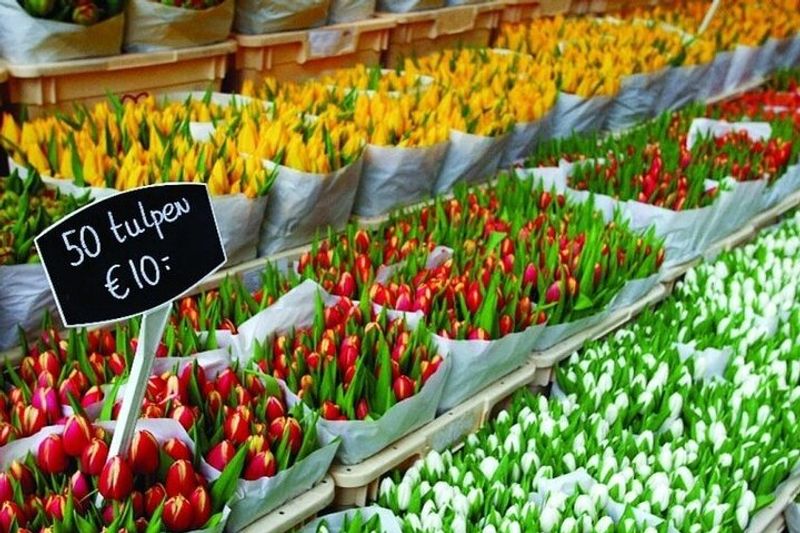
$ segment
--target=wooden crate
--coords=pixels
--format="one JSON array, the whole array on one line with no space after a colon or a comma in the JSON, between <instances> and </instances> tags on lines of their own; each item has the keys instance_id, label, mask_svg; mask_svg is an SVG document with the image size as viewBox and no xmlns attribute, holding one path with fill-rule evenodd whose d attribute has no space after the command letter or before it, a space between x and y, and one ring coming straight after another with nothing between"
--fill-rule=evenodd
<instances>
[{"instance_id":1,"label":"wooden crate","mask_svg":"<svg viewBox=\"0 0 800 533\"><path fill-rule=\"evenodd\" d=\"M351 23L327 26L315 29L260 35L234 35L238 46L235 56L235 89L240 89L246 80L259 85L265 76L271 76L281 80L301 80L318 76L336 69L351 67L360 63L371 66L380 64L382 53L388 46L390 32L394 24L393 20L385 18L374 18Z\"/></svg>"},{"instance_id":2,"label":"wooden crate","mask_svg":"<svg viewBox=\"0 0 800 533\"><path fill-rule=\"evenodd\" d=\"M388 47L384 54L384 64L391 68L402 66L404 59L408 57L418 57L444 50L466 46L485 47L489 45L494 30L498 27L504 8L503 1L494 1L483 4L456 6L433 10L408 13L378 13L381 18L394 21L395 26L390 33Z\"/></svg>"},{"instance_id":3,"label":"wooden crate","mask_svg":"<svg viewBox=\"0 0 800 533\"><path fill-rule=\"evenodd\" d=\"M37 116L59 108L69 108L74 103L91 103L104 99L108 92L134 98L144 95L183 90L219 90L226 73L228 55L234 52L236 45L233 40L212 45L176 50L147 53L125 54L117 56L32 65L7 65L9 102L13 105L27 107L30 116Z\"/></svg>"}]
</instances>

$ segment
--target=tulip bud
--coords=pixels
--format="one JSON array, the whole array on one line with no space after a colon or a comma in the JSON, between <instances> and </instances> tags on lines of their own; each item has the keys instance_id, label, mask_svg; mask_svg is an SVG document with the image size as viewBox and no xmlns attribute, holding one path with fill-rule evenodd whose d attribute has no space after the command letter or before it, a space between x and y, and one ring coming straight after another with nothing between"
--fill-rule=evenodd
<instances>
[{"instance_id":1,"label":"tulip bud","mask_svg":"<svg viewBox=\"0 0 800 533\"><path fill-rule=\"evenodd\" d=\"M255 480L264 477L271 477L275 475L277 469L277 465L273 455L268 449L253 456L247 463L242 477L246 480Z\"/></svg>"},{"instance_id":2,"label":"tulip bud","mask_svg":"<svg viewBox=\"0 0 800 533\"><path fill-rule=\"evenodd\" d=\"M206 455L206 460L211 466L220 471L223 471L226 465L232 460L236 453L236 448L229 440L223 440L212 448Z\"/></svg>"},{"instance_id":3,"label":"tulip bud","mask_svg":"<svg viewBox=\"0 0 800 533\"><path fill-rule=\"evenodd\" d=\"M171 438L164 443L163 448L166 453L174 460L185 460L191 462L193 459L193 454L188 445L179 439L175 438Z\"/></svg>"},{"instance_id":4,"label":"tulip bud","mask_svg":"<svg viewBox=\"0 0 800 533\"><path fill-rule=\"evenodd\" d=\"M103 390L98 386L91 386L86 392L83 396L81 400L81 404L84 408L94 404L102 402L104 398Z\"/></svg>"},{"instance_id":5,"label":"tulip bud","mask_svg":"<svg viewBox=\"0 0 800 533\"><path fill-rule=\"evenodd\" d=\"M415 381L404 375L402 375L394 380L393 389L395 396L398 402L402 401L414 395Z\"/></svg>"},{"instance_id":6,"label":"tulip bud","mask_svg":"<svg viewBox=\"0 0 800 533\"><path fill-rule=\"evenodd\" d=\"M245 442L250 435L250 430L249 425L245 420L241 413L235 411L232 415L225 419L224 424L224 430L225 438L236 444L241 444Z\"/></svg>"},{"instance_id":7,"label":"tulip bud","mask_svg":"<svg viewBox=\"0 0 800 533\"><path fill-rule=\"evenodd\" d=\"M15 427L10 424L6 422L0 422L0 447L4 446L10 442L14 441L19 437L19 433Z\"/></svg>"},{"instance_id":8,"label":"tulip bud","mask_svg":"<svg viewBox=\"0 0 800 533\"><path fill-rule=\"evenodd\" d=\"M179 422L183 427L186 431L190 431L195 422L195 417L194 413L191 408L183 405L179 405L172 410L171 418Z\"/></svg>"},{"instance_id":9,"label":"tulip bud","mask_svg":"<svg viewBox=\"0 0 800 533\"><path fill-rule=\"evenodd\" d=\"M283 404L279 398L270 395L266 402L266 420L269 422L277 418L285 416L285 409Z\"/></svg>"},{"instance_id":10,"label":"tulip bud","mask_svg":"<svg viewBox=\"0 0 800 533\"><path fill-rule=\"evenodd\" d=\"M129 460L134 473L138 474L147 475L155 473L158 469L159 465L159 445L155 437L151 432L145 430L136 432L132 441L129 454Z\"/></svg>"},{"instance_id":11,"label":"tulip bud","mask_svg":"<svg viewBox=\"0 0 800 533\"><path fill-rule=\"evenodd\" d=\"M212 511L212 504L210 496L206 488L199 486L192 492L189 500L194 513L194 521L193 526L196 530L202 528L210 518Z\"/></svg>"},{"instance_id":12,"label":"tulip bud","mask_svg":"<svg viewBox=\"0 0 800 533\"><path fill-rule=\"evenodd\" d=\"M217 389L226 401L229 397L230 393L236 385L240 385L239 379L231 368L227 368L218 375L215 383Z\"/></svg>"},{"instance_id":13,"label":"tulip bud","mask_svg":"<svg viewBox=\"0 0 800 533\"><path fill-rule=\"evenodd\" d=\"M33 492L36 487L34 475L28 467L16 460L12 462L9 472L11 475L21 487L23 494L27 495Z\"/></svg>"},{"instance_id":14,"label":"tulip bud","mask_svg":"<svg viewBox=\"0 0 800 533\"><path fill-rule=\"evenodd\" d=\"M557 281L551 284L546 291L545 296L546 303L552 303L560 301L561 297L561 288L560 283Z\"/></svg>"},{"instance_id":15,"label":"tulip bud","mask_svg":"<svg viewBox=\"0 0 800 533\"><path fill-rule=\"evenodd\" d=\"M64 449L66 453L73 457L79 457L86 448L91 440L93 435L91 424L84 416L78 415L72 415L67 420L65 424L63 433Z\"/></svg>"},{"instance_id":16,"label":"tulip bud","mask_svg":"<svg viewBox=\"0 0 800 533\"><path fill-rule=\"evenodd\" d=\"M23 408L20 418L22 433L25 436L33 435L43 428L47 423L47 416L44 410L38 408L32 405L28 405Z\"/></svg>"},{"instance_id":17,"label":"tulip bud","mask_svg":"<svg viewBox=\"0 0 800 533\"><path fill-rule=\"evenodd\" d=\"M82 452L79 463L80 471L88 475L95 476L100 475L107 460L109 448L107 444L102 440L97 438L93 438L87 447Z\"/></svg>"},{"instance_id":18,"label":"tulip bud","mask_svg":"<svg viewBox=\"0 0 800 533\"><path fill-rule=\"evenodd\" d=\"M68 466L68 458L65 452L64 447L63 438L57 434L52 434L47 437L39 444L37 456L37 464L44 473L49 474L57 474L66 470Z\"/></svg>"},{"instance_id":19,"label":"tulip bud","mask_svg":"<svg viewBox=\"0 0 800 533\"><path fill-rule=\"evenodd\" d=\"M55 390L51 387L37 387L34 391L31 400L31 405L45 412L48 422L53 424L62 417L61 403Z\"/></svg>"},{"instance_id":20,"label":"tulip bud","mask_svg":"<svg viewBox=\"0 0 800 533\"><path fill-rule=\"evenodd\" d=\"M289 417L291 418L286 419L286 424L284 428L284 435L288 430L289 436L288 440L292 453L294 454L298 453L302 442L302 430L297 419Z\"/></svg>"},{"instance_id":21,"label":"tulip bud","mask_svg":"<svg viewBox=\"0 0 800 533\"><path fill-rule=\"evenodd\" d=\"M181 459L172 464L167 471L166 486L166 491L168 496L182 495L188 498L196 487L197 483L194 469L190 461Z\"/></svg>"},{"instance_id":22,"label":"tulip bud","mask_svg":"<svg viewBox=\"0 0 800 533\"><path fill-rule=\"evenodd\" d=\"M174 532L182 532L191 529L194 521L194 518L190 501L181 494L178 494L166 500L163 510L162 518L167 529Z\"/></svg>"},{"instance_id":23,"label":"tulip bud","mask_svg":"<svg viewBox=\"0 0 800 533\"><path fill-rule=\"evenodd\" d=\"M51 494L45 501L45 513L50 520L63 520L66 506L66 498L62 495Z\"/></svg>"},{"instance_id":24,"label":"tulip bud","mask_svg":"<svg viewBox=\"0 0 800 533\"><path fill-rule=\"evenodd\" d=\"M133 472L128 462L121 457L116 456L106 463L101 472L98 487L100 493L104 498L119 501L123 501L128 498L133 488Z\"/></svg>"},{"instance_id":25,"label":"tulip bud","mask_svg":"<svg viewBox=\"0 0 800 533\"><path fill-rule=\"evenodd\" d=\"M322 405L321 412L323 418L327 420L338 420L341 415L341 411L338 405L334 403L329 401L325 401Z\"/></svg>"},{"instance_id":26,"label":"tulip bud","mask_svg":"<svg viewBox=\"0 0 800 533\"><path fill-rule=\"evenodd\" d=\"M164 487L161 483L157 483L146 489L144 496L144 508L147 516L152 516L158 507L166 498L166 491Z\"/></svg>"},{"instance_id":27,"label":"tulip bud","mask_svg":"<svg viewBox=\"0 0 800 533\"><path fill-rule=\"evenodd\" d=\"M75 500L79 505L87 498L93 489L89 477L80 471L76 471L70 478L70 489Z\"/></svg>"},{"instance_id":28,"label":"tulip bud","mask_svg":"<svg viewBox=\"0 0 800 533\"><path fill-rule=\"evenodd\" d=\"M268 429L269 435L270 440L274 442L278 441L282 438L286 424L287 419L284 417L278 417L271 422Z\"/></svg>"},{"instance_id":29,"label":"tulip bud","mask_svg":"<svg viewBox=\"0 0 800 533\"><path fill-rule=\"evenodd\" d=\"M0 503L14 499L13 487L10 475L5 473L0 473Z\"/></svg>"},{"instance_id":30,"label":"tulip bud","mask_svg":"<svg viewBox=\"0 0 800 533\"><path fill-rule=\"evenodd\" d=\"M362 420L366 418L369 414L369 405L366 398L361 398L358 403L356 407L356 415L357 419Z\"/></svg>"},{"instance_id":31,"label":"tulip bud","mask_svg":"<svg viewBox=\"0 0 800 533\"><path fill-rule=\"evenodd\" d=\"M12 531L12 524L16 523L17 526L22 527L27 526L27 518L23 510L16 502L11 501L7 501L0 505L0 531Z\"/></svg>"}]
</instances>

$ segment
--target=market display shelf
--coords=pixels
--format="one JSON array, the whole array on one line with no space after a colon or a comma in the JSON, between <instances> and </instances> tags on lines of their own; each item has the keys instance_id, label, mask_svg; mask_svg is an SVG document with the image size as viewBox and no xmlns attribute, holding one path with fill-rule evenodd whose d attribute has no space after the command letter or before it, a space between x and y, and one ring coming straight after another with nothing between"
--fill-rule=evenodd
<instances>
[{"instance_id":1,"label":"market display shelf","mask_svg":"<svg viewBox=\"0 0 800 533\"><path fill-rule=\"evenodd\" d=\"M326 26L314 29L259 35L234 35L237 45L235 52L234 88L239 92L246 81L258 85L267 75L283 81L308 79L334 70L362 64L372 66L380 64L382 54L388 45L390 32L395 23L391 18L373 18L355 22Z\"/></svg>"},{"instance_id":2,"label":"market display shelf","mask_svg":"<svg viewBox=\"0 0 800 533\"><path fill-rule=\"evenodd\" d=\"M320 483L302 495L291 500L272 512L262 517L243 529L239 533L277 533L290 531L316 518L317 514L331 504L334 499L334 484L331 476L326 476Z\"/></svg>"},{"instance_id":3,"label":"market display shelf","mask_svg":"<svg viewBox=\"0 0 800 533\"><path fill-rule=\"evenodd\" d=\"M494 409L521 387L530 387L541 392L549 383L549 372L543 372L530 360L493 384L485 388L457 407L445 412L429 423L397 441L384 450L357 465L333 465L330 472L336 486L335 507L362 506L368 502L376 499L379 482L386 473L397 468L407 468L431 450L443 450L456 444L465 436L481 427L492 414Z\"/></svg>"},{"instance_id":4,"label":"market display shelf","mask_svg":"<svg viewBox=\"0 0 800 533\"><path fill-rule=\"evenodd\" d=\"M489 45L493 31L498 27L504 8L503 1L496 0L481 4L448 7L433 10L405 13L377 13L379 18L392 21L396 24L391 30L387 49L384 53L384 64L389 68L402 67L405 58L424 56L450 48L458 48L462 46L485 47Z\"/></svg>"},{"instance_id":5,"label":"market display shelf","mask_svg":"<svg viewBox=\"0 0 800 533\"><path fill-rule=\"evenodd\" d=\"M752 519L745 533L778 533L785 530L784 512L787 507L794 502L797 496L800 495L800 475L796 474L779 485L776 494L776 498L774 502L756 514Z\"/></svg>"},{"instance_id":6,"label":"market display shelf","mask_svg":"<svg viewBox=\"0 0 800 533\"><path fill-rule=\"evenodd\" d=\"M124 54L116 56L31 65L7 64L9 104L25 107L32 118L54 110L71 107L75 103L91 103L104 100L109 92L128 98L136 99L144 95L186 90L220 90L226 72L228 56L236 50L236 44L232 41L192 48L145 53Z\"/></svg>"}]
</instances>

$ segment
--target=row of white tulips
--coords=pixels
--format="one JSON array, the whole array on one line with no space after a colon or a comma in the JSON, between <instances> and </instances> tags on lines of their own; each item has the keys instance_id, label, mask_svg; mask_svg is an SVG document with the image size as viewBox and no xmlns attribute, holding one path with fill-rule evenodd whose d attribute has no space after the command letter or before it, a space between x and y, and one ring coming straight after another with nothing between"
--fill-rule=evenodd
<instances>
[{"instance_id":1,"label":"row of white tulips","mask_svg":"<svg viewBox=\"0 0 800 533\"><path fill-rule=\"evenodd\" d=\"M404 472L381 481L379 503L396 514L404 531L560 532L716 532L745 530L754 514L773 501L776 487L797 471L800 460L800 366L800 217L799 213L779 227L765 233L756 242L727 253L688 272L670 300L612 336L583 348L559 369L550 399L522 391L494 421L468 438L460 451L433 452Z\"/></svg>"}]
</instances>

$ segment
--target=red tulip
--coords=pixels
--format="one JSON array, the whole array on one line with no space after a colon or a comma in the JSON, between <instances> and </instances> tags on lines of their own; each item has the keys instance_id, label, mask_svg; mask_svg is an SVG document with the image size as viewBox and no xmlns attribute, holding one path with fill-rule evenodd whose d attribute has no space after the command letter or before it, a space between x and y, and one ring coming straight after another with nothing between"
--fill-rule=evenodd
<instances>
[{"instance_id":1,"label":"red tulip","mask_svg":"<svg viewBox=\"0 0 800 533\"><path fill-rule=\"evenodd\" d=\"M112 373L117 376L121 376L126 372L127 368L127 362L123 356L117 352L113 352L108 359L108 365Z\"/></svg>"},{"instance_id":2,"label":"red tulip","mask_svg":"<svg viewBox=\"0 0 800 533\"><path fill-rule=\"evenodd\" d=\"M140 491L134 490L131 494L130 498L132 509L133 509L134 517L138 518L143 516L145 511L144 500L144 496Z\"/></svg>"},{"instance_id":3,"label":"red tulip","mask_svg":"<svg viewBox=\"0 0 800 533\"><path fill-rule=\"evenodd\" d=\"M224 430L225 438L236 444L241 444L245 442L250 435L250 430L249 425L245 420L241 413L235 411L232 415L225 419L224 424Z\"/></svg>"},{"instance_id":4,"label":"red tulip","mask_svg":"<svg viewBox=\"0 0 800 533\"><path fill-rule=\"evenodd\" d=\"M15 479L22 489L23 494L27 495L34 491L36 486L34 475L28 467L16 460L12 462L9 472L14 479Z\"/></svg>"},{"instance_id":5,"label":"red tulip","mask_svg":"<svg viewBox=\"0 0 800 533\"><path fill-rule=\"evenodd\" d=\"M350 298L354 296L356 288L356 284L355 279L349 271L344 271L341 275L334 289L333 294Z\"/></svg>"},{"instance_id":6,"label":"red tulip","mask_svg":"<svg viewBox=\"0 0 800 533\"><path fill-rule=\"evenodd\" d=\"M179 405L172 410L171 418L179 422L183 426L186 431L190 431L195 422L195 417L194 413L191 408L183 405Z\"/></svg>"},{"instance_id":7,"label":"red tulip","mask_svg":"<svg viewBox=\"0 0 800 533\"><path fill-rule=\"evenodd\" d=\"M255 480L264 477L271 477L275 475L277 469L277 465L273 455L269 450L265 450L254 455L246 464L243 476L244 480Z\"/></svg>"},{"instance_id":8,"label":"red tulip","mask_svg":"<svg viewBox=\"0 0 800 533\"><path fill-rule=\"evenodd\" d=\"M202 528L211 517L212 509L211 499L207 489L199 485L192 493L190 499L191 506L194 512L194 521L193 526L196 530Z\"/></svg>"},{"instance_id":9,"label":"red tulip","mask_svg":"<svg viewBox=\"0 0 800 533\"><path fill-rule=\"evenodd\" d=\"M108 461L103 468L100 476L98 488L100 493L104 498L119 501L123 501L128 498L133 488L133 473L129 463L121 457L117 456Z\"/></svg>"},{"instance_id":10,"label":"red tulip","mask_svg":"<svg viewBox=\"0 0 800 533\"><path fill-rule=\"evenodd\" d=\"M215 382L216 388L220 393L222 395L223 399L227 401L231 392L235 386L241 384L235 372L230 368L225 368L217 377Z\"/></svg>"},{"instance_id":11,"label":"red tulip","mask_svg":"<svg viewBox=\"0 0 800 533\"><path fill-rule=\"evenodd\" d=\"M47 350L39 355L37 362L40 372L47 372L53 376L58 376L61 372L61 362L58 356L51 350Z\"/></svg>"},{"instance_id":12,"label":"red tulip","mask_svg":"<svg viewBox=\"0 0 800 533\"><path fill-rule=\"evenodd\" d=\"M149 516L153 515L158 507L166 498L166 491L164 487L161 483L157 483L146 489L144 496L144 501L145 513Z\"/></svg>"},{"instance_id":13,"label":"red tulip","mask_svg":"<svg viewBox=\"0 0 800 533\"><path fill-rule=\"evenodd\" d=\"M88 476L80 471L76 471L70 479L70 488L73 496L78 504L88 497L92 490L91 482Z\"/></svg>"},{"instance_id":14,"label":"red tulip","mask_svg":"<svg viewBox=\"0 0 800 533\"><path fill-rule=\"evenodd\" d=\"M23 510L18 504L12 501L7 501L0 505L0 530L7 532L12 530L12 524L16 523L17 526L23 527L27 525L27 518Z\"/></svg>"},{"instance_id":15,"label":"red tulip","mask_svg":"<svg viewBox=\"0 0 800 533\"><path fill-rule=\"evenodd\" d=\"M270 440L274 442L279 440L283 437L284 431L286 424L287 419L284 417L278 417L271 422L268 429Z\"/></svg>"},{"instance_id":16,"label":"red tulip","mask_svg":"<svg viewBox=\"0 0 800 533\"><path fill-rule=\"evenodd\" d=\"M129 456L129 460L134 473L138 474L147 475L155 473L158 469L159 465L159 445L153 434L149 431L143 430L136 433L132 441Z\"/></svg>"},{"instance_id":17,"label":"red tulip","mask_svg":"<svg viewBox=\"0 0 800 533\"><path fill-rule=\"evenodd\" d=\"M45 513L50 520L62 520L64 517L64 513L66 506L66 498L62 495L51 494L45 501Z\"/></svg>"},{"instance_id":18,"label":"red tulip","mask_svg":"<svg viewBox=\"0 0 800 533\"><path fill-rule=\"evenodd\" d=\"M405 375L401 375L395 379L393 385L393 391L398 402L402 401L414 395L415 382L412 379Z\"/></svg>"},{"instance_id":19,"label":"red tulip","mask_svg":"<svg viewBox=\"0 0 800 533\"><path fill-rule=\"evenodd\" d=\"M289 437L288 441L292 452L294 454L298 453L302 442L302 430L298 421L294 418L290 418L286 419L286 424L284 429L284 433L288 431L289 433Z\"/></svg>"},{"instance_id":20,"label":"red tulip","mask_svg":"<svg viewBox=\"0 0 800 533\"><path fill-rule=\"evenodd\" d=\"M276 418L285 416L285 409L282 401L276 397L270 396L266 402L266 419L268 422L273 420Z\"/></svg>"},{"instance_id":21,"label":"red tulip","mask_svg":"<svg viewBox=\"0 0 800 533\"><path fill-rule=\"evenodd\" d=\"M0 448L6 444L15 440L19 437L19 433L15 427L8 423L4 422L0 422Z\"/></svg>"},{"instance_id":22,"label":"red tulip","mask_svg":"<svg viewBox=\"0 0 800 533\"><path fill-rule=\"evenodd\" d=\"M324 401L321 408L321 413L323 418L329 420L338 420L341 416L341 411L338 405L334 403L329 401Z\"/></svg>"},{"instance_id":23,"label":"red tulip","mask_svg":"<svg viewBox=\"0 0 800 533\"><path fill-rule=\"evenodd\" d=\"M561 288L560 283L557 281L551 284L546 291L545 296L546 303L550 303L557 302L561 299Z\"/></svg>"},{"instance_id":24,"label":"red tulip","mask_svg":"<svg viewBox=\"0 0 800 533\"><path fill-rule=\"evenodd\" d=\"M192 528L194 521L194 514L189 500L180 493L167 499L163 509L163 513L162 518L168 530L175 532L181 532L186 531Z\"/></svg>"},{"instance_id":25,"label":"red tulip","mask_svg":"<svg viewBox=\"0 0 800 533\"><path fill-rule=\"evenodd\" d=\"M474 281L469 284L466 295L466 303L469 310L473 314L477 312L481 305L483 299L478 282Z\"/></svg>"},{"instance_id":26,"label":"red tulip","mask_svg":"<svg viewBox=\"0 0 800 533\"><path fill-rule=\"evenodd\" d=\"M98 386L91 386L86 392L81 400L81 404L84 408L100 402L104 401L104 395L102 389Z\"/></svg>"},{"instance_id":27,"label":"red tulip","mask_svg":"<svg viewBox=\"0 0 800 533\"><path fill-rule=\"evenodd\" d=\"M9 474L4 473L0 473L0 503L14 499L13 486Z\"/></svg>"},{"instance_id":28,"label":"red tulip","mask_svg":"<svg viewBox=\"0 0 800 533\"><path fill-rule=\"evenodd\" d=\"M193 454L188 445L179 439L175 438L171 438L164 443L163 448L166 453L174 460L185 460L191 462L193 459Z\"/></svg>"},{"instance_id":29,"label":"red tulip","mask_svg":"<svg viewBox=\"0 0 800 533\"><path fill-rule=\"evenodd\" d=\"M206 460L211 466L220 471L224 470L225 466L232 460L236 453L236 449L232 443L227 440L223 440L212 448L206 455Z\"/></svg>"},{"instance_id":30,"label":"red tulip","mask_svg":"<svg viewBox=\"0 0 800 533\"><path fill-rule=\"evenodd\" d=\"M55 390L51 387L37 387L33 392L31 399L31 405L44 412L49 423L53 424L62 417L61 403Z\"/></svg>"},{"instance_id":31,"label":"red tulip","mask_svg":"<svg viewBox=\"0 0 800 533\"><path fill-rule=\"evenodd\" d=\"M196 487L197 483L194 469L191 463L186 460L178 460L170 466L167 472L166 485L166 491L169 496L174 496L179 494L184 496L189 497Z\"/></svg>"},{"instance_id":32,"label":"red tulip","mask_svg":"<svg viewBox=\"0 0 800 533\"><path fill-rule=\"evenodd\" d=\"M63 432L64 448L67 454L73 457L79 457L86 448L93 437L93 433L91 424L84 416L78 415L72 415L66 421Z\"/></svg>"},{"instance_id":33,"label":"red tulip","mask_svg":"<svg viewBox=\"0 0 800 533\"><path fill-rule=\"evenodd\" d=\"M109 449L104 440L97 438L93 438L87 447L83 451L79 463L80 471L88 475L95 476L100 475L107 461Z\"/></svg>"},{"instance_id":34,"label":"red tulip","mask_svg":"<svg viewBox=\"0 0 800 533\"><path fill-rule=\"evenodd\" d=\"M37 456L37 463L41 470L47 474L57 474L66 470L68 466L69 460L64 448L63 438L57 434L48 435L39 445Z\"/></svg>"},{"instance_id":35,"label":"red tulip","mask_svg":"<svg viewBox=\"0 0 800 533\"><path fill-rule=\"evenodd\" d=\"M365 419L369 414L369 405L365 397L359 400L359 401L356 407L356 417L360 420Z\"/></svg>"}]
</instances>

